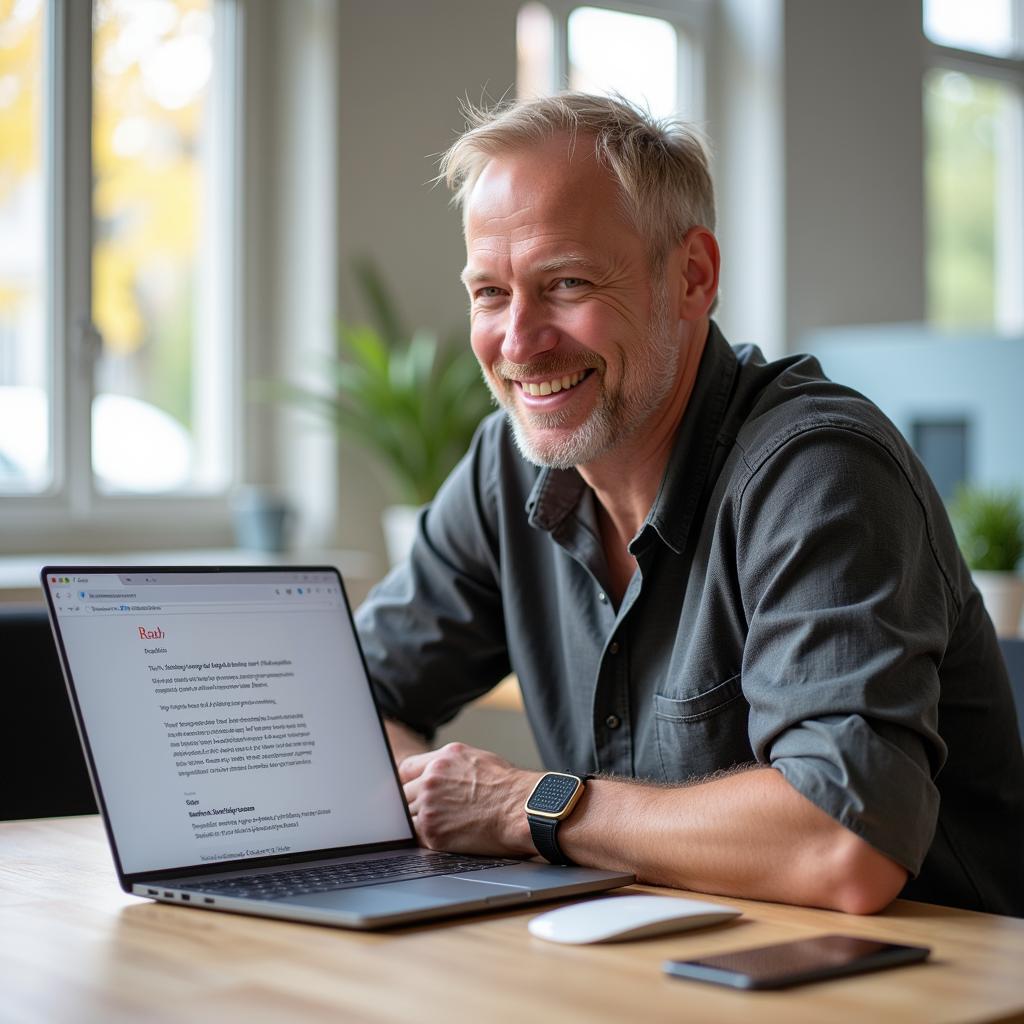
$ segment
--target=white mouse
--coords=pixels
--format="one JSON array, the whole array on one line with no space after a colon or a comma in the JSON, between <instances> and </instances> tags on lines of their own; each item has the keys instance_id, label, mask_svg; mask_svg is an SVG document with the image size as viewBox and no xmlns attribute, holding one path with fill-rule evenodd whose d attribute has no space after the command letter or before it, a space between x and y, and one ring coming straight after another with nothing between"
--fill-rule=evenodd
<instances>
[{"instance_id":1,"label":"white mouse","mask_svg":"<svg viewBox=\"0 0 1024 1024\"><path fill-rule=\"evenodd\" d=\"M628 940L700 927L740 917L741 911L726 906L678 897L643 895L629 895L605 898L574 904L545 913L531 919L528 926L530 933L537 937L551 941L572 944L580 944Z\"/></svg>"}]
</instances>

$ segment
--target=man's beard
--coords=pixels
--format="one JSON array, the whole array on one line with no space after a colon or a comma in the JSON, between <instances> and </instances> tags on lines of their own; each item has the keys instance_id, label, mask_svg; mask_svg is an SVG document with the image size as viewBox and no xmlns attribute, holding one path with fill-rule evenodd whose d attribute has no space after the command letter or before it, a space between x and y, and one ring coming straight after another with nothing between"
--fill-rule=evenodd
<instances>
[{"instance_id":1,"label":"man's beard","mask_svg":"<svg viewBox=\"0 0 1024 1024\"><path fill-rule=\"evenodd\" d=\"M607 390L604 381L605 361L592 353L583 353L585 363L575 356L570 364L563 356L528 364L515 364L502 361L491 367L491 373L511 389L508 379L539 378L553 379L587 367L600 376L597 403L584 422L557 440L534 440L530 429L556 429L564 425L574 414L571 408L550 413L533 413L522 410L512 394L507 398L500 392L489 374L484 373L484 378L497 404L506 410L518 449L525 459L537 466L564 469L587 464L606 454L635 433L663 403L675 385L679 358L679 343L669 316L667 290L663 281L653 288L651 312L645 341L632 356L632 361L623 367L623 377L614 391Z\"/></svg>"}]
</instances>

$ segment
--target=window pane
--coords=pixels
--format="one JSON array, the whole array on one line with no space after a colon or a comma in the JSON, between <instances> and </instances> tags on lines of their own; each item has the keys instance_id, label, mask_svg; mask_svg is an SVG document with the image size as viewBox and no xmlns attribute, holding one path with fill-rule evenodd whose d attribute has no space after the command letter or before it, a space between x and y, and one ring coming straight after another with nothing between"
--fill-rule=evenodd
<instances>
[{"instance_id":1,"label":"window pane","mask_svg":"<svg viewBox=\"0 0 1024 1024\"><path fill-rule=\"evenodd\" d=\"M1020 290L1020 282L1012 283L1004 272L1021 246L1021 219L1010 214L1019 207L1022 182L1018 146L1012 144L1016 122L1020 120L1019 103L1011 88L999 82L939 68L926 75L925 86L928 313L931 321L945 327L1005 326L1006 317L997 314L1008 305L1000 300L1000 288Z\"/></svg>"},{"instance_id":2,"label":"window pane","mask_svg":"<svg viewBox=\"0 0 1024 1024\"><path fill-rule=\"evenodd\" d=\"M227 467L222 463L211 468L203 449L217 443L209 434L197 384L206 347L224 339L204 336L202 325L209 322L203 287L211 272L212 232L219 220L208 195L217 156L210 124L213 62L213 0L97 0L94 10L93 84L93 156L94 178L93 318L104 340L93 410L93 467L100 489L119 491L206 490L224 483Z\"/></svg>"},{"instance_id":3,"label":"window pane","mask_svg":"<svg viewBox=\"0 0 1024 1024\"><path fill-rule=\"evenodd\" d=\"M517 46L517 93L519 98L527 99L550 95L555 89L554 22L550 11L542 3L528 3L520 9L517 18L516 38Z\"/></svg>"},{"instance_id":4,"label":"window pane","mask_svg":"<svg viewBox=\"0 0 1024 1024\"><path fill-rule=\"evenodd\" d=\"M582 6L571 13L568 20L569 88L598 93L618 92L626 98L648 108L657 117L673 116L677 109L677 68L678 40L675 28L665 20Z\"/></svg>"},{"instance_id":5,"label":"window pane","mask_svg":"<svg viewBox=\"0 0 1024 1024\"><path fill-rule=\"evenodd\" d=\"M49 362L46 341L44 289L46 252L45 189L43 166L43 97L42 78L44 14L42 0L0 0L0 492L23 493L43 490L51 480L51 451L49 431Z\"/></svg>"},{"instance_id":6,"label":"window pane","mask_svg":"<svg viewBox=\"0 0 1024 1024\"><path fill-rule=\"evenodd\" d=\"M924 0L924 29L927 36L938 44L1000 56L1012 54L1015 48L1014 44L1012 0Z\"/></svg>"}]
</instances>

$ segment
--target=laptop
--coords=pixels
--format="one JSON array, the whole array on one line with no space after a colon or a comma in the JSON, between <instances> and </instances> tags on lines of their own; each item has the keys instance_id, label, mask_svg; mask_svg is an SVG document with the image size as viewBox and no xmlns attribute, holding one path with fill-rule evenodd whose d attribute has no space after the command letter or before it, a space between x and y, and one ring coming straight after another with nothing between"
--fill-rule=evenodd
<instances>
[{"instance_id":1,"label":"laptop","mask_svg":"<svg viewBox=\"0 0 1024 1024\"><path fill-rule=\"evenodd\" d=\"M419 847L373 693L340 574L333 567L210 568L46 566L42 571L43 589L83 748L122 889L138 896L180 905L360 929L372 929L608 890L634 882L630 874L533 862L438 853Z\"/></svg>"}]
</instances>

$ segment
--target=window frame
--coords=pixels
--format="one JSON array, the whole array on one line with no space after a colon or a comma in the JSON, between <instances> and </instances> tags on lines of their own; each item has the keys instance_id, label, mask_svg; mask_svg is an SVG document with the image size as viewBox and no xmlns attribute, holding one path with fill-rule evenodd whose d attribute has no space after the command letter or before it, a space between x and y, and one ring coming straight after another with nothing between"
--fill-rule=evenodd
<instances>
[{"instance_id":1,"label":"window frame","mask_svg":"<svg viewBox=\"0 0 1024 1024\"><path fill-rule=\"evenodd\" d=\"M252 0L214 0L218 116L227 133L217 185L222 213L216 229L216 274L223 287L213 313L228 368L221 378L229 393L224 405L228 474L223 490L211 493L108 494L97 488L92 466L91 416L101 339L92 322L92 4L44 0L44 62L43 169L46 195L45 342L48 348L49 420L52 476L48 487L37 493L0 495L0 522L4 536L2 553L117 547L127 536L134 547L185 547L224 542L230 530L230 492L245 477L244 407L247 353L240 342L246 335L249 262L245 259L247 182L243 166L248 144L246 114L254 99L246 94L245 24Z\"/></svg>"},{"instance_id":2,"label":"window frame","mask_svg":"<svg viewBox=\"0 0 1024 1024\"><path fill-rule=\"evenodd\" d=\"M997 224L996 248L995 306L992 329L1003 334L1024 334L1024 291L1019 283L1024 280L1024 0L1013 0L1012 22L1014 37L1014 53L1009 56L998 56L979 51L968 50L935 42L925 32L922 6L921 28L925 54L924 75L937 70L955 71L973 77L998 81L1011 87L1017 94L1012 160L1013 164L1008 171L1005 166L998 166L999 183L997 187L1009 193L1001 199L1016 224L1016 231L1000 231ZM926 230L928 214L926 206Z\"/></svg>"}]
</instances>

